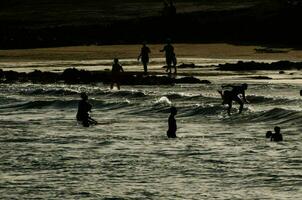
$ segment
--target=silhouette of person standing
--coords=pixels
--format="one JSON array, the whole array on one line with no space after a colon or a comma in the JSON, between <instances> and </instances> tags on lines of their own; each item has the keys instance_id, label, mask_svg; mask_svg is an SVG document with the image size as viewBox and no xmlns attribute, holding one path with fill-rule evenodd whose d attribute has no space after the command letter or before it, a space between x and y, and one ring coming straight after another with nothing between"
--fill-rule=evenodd
<instances>
[{"instance_id":1,"label":"silhouette of person standing","mask_svg":"<svg viewBox=\"0 0 302 200\"><path fill-rule=\"evenodd\" d=\"M177 126L175 116L177 114L177 110L176 107L171 107L170 110L171 113L168 119L168 126L167 137L170 138L176 138L177 136L176 137Z\"/></svg>"},{"instance_id":2,"label":"silhouette of person standing","mask_svg":"<svg viewBox=\"0 0 302 200\"><path fill-rule=\"evenodd\" d=\"M123 68L122 67L119 63L119 60L116 58L114 58L114 62L112 66L112 78L111 87L109 88L113 89L115 82L119 91L120 89L120 72L124 72Z\"/></svg>"},{"instance_id":3,"label":"silhouette of person standing","mask_svg":"<svg viewBox=\"0 0 302 200\"><path fill-rule=\"evenodd\" d=\"M81 122L84 127L88 127L92 124L97 124L97 121L93 119L89 116L89 112L91 112L92 106L89 102L88 104L88 97L86 93L84 92L80 94L81 98L81 99L78 105L78 109L76 117L79 122Z\"/></svg>"},{"instance_id":4,"label":"silhouette of person standing","mask_svg":"<svg viewBox=\"0 0 302 200\"><path fill-rule=\"evenodd\" d=\"M174 74L178 73L177 72L176 65L177 63L176 56L174 52L174 48L171 44L171 40L169 39L167 39L167 43L162 50L159 51L161 52L165 52L166 62L167 67L166 72L170 75L172 71L171 69L173 66L174 70Z\"/></svg>"},{"instance_id":5,"label":"silhouette of person standing","mask_svg":"<svg viewBox=\"0 0 302 200\"><path fill-rule=\"evenodd\" d=\"M230 91L227 90L223 92L220 90L218 90L218 91L221 96L223 100L222 104L228 104L228 109L227 111L229 116L232 107L232 103L233 101L237 102L240 106L239 110L239 114L242 112L244 103L248 103L245 96L245 90L247 90L248 86L245 82L244 84L243 84L239 86L234 86L230 85L222 86L222 88L229 87L230 87L233 89Z\"/></svg>"},{"instance_id":6,"label":"silhouette of person standing","mask_svg":"<svg viewBox=\"0 0 302 200\"><path fill-rule=\"evenodd\" d=\"M169 3L166 1L162 2L164 3L163 12L162 11L163 16L169 18L173 18L176 14L176 8L173 2L173 0L170 0Z\"/></svg>"},{"instance_id":7,"label":"silhouette of person standing","mask_svg":"<svg viewBox=\"0 0 302 200\"><path fill-rule=\"evenodd\" d=\"M164 5L162 13L163 17L168 17L169 15L169 6L167 2L167 1L162 2L164 3Z\"/></svg>"},{"instance_id":8,"label":"silhouette of person standing","mask_svg":"<svg viewBox=\"0 0 302 200\"><path fill-rule=\"evenodd\" d=\"M144 68L144 73L146 74L148 73L147 68L147 66L149 62L149 55L151 52L149 47L147 47L146 42L143 42L143 47L141 49L140 55L138 56L138 60L140 60L140 58Z\"/></svg>"},{"instance_id":9,"label":"silhouette of person standing","mask_svg":"<svg viewBox=\"0 0 302 200\"><path fill-rule=\"evenodd\" d=\"M176 14L176 8L173 2L173 0L170 0L169 5L169 12L170 18L172 16L173 18Z\"/></svg>"}]
</instances>

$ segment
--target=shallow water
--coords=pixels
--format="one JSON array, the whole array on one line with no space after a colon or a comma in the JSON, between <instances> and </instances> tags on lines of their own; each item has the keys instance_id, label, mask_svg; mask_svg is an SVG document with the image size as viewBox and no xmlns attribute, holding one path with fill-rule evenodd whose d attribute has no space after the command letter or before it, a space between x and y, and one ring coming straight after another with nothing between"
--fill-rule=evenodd
<instances>
[{"instance_id":1,"label":"shallow water","mask_svg":"<svg viewBox=\"0 0 302 200\"><path fill-rule=\"evenodd\" d=\"M247 80L239 76L211 77L212 85L193 85L187 84L171 86L123 86L121 91L110 91L106 85L76 85L52 84L48 85L30 84L0 84L0 125L1 129L0 140L0 199L172 199L301 199L302 173L302 135L302 98L298 95L302 85L300 80L291 82L282 76L271 81ZM250 102L241 115L236 114L238 105L234 105L233 115L229 118L216 90L220 88L220 83L249 82L247 98ZM76 123L75 118L80 91L87 91L93 106L92 117L98 120L101 124L85 129ZM172 104L178 108L177 122L178 126L177 139L166 139L168 111ZM272 130L275 125L280 125L285 142L273 143L264 138L267 130Z\"/></svg>"}]
</instances>

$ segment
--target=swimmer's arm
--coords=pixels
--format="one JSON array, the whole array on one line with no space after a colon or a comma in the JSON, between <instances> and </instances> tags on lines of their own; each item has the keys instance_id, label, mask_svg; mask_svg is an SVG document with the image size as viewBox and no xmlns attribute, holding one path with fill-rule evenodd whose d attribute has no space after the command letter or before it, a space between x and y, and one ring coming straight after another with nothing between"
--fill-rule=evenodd
<instances>
[{"instance_id":1,"label":"swimmer's arm","mask_svg":"<svg viewBox=\"0 0 302 200\"><path fill-rule=\"evenodd\" d=\"M140 54L137 59L137 60L141 60L140 59L142 56L142 54Z\"/></svg>"},{"instance_id":2,"label":"swimmer's arm","mask_svg":"<svg viewBox=\"0 0 302 200\"><path fill-rule=\"evenodd\" d=\"M123 68L120 64L120 71L123 72L124 72Z\"/></svg>"},{"instance_id":3,"label":"swimmer's arm","mask_svg":"<svg viewBox=\"0 0 302 200\"><path fill-rule=\"evenodd\" d=\"M161 50L160 51L160 52L164 52L166 50L166 46Z\"/></svg>"}]
</instances>

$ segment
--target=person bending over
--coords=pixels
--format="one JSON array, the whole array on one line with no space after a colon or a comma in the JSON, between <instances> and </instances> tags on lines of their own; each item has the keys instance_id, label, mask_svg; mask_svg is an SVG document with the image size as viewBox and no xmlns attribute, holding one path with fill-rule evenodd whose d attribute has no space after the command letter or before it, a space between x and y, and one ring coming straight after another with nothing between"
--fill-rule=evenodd
<instances>
[{"instance_id":1,"label":"person bending over","mask_svg":"<svg viewBox=\"0 0 302 200\"><path fill-rule=\"evenodd\" d=\"M247 90L248 86L245 82L243 85L237 86L230 85L222 86L222 88L230 87L232 88L230 91L228 90L223 91L219 90L218 91L221 96L223 100L222 104L228 104L228 109L227 111L229 116L232 106L232 102L234 101L238 103L239 103L240 107L239 108L239 114L242 112L244 103L248 103L247 99L246 101L245 90Z\"/></svg>"}]
</instances>

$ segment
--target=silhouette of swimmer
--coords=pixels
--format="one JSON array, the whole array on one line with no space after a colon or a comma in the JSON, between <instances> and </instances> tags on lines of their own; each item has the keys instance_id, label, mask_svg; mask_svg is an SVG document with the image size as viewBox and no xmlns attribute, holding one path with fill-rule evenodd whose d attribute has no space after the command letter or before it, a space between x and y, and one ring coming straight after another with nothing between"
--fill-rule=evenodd
<instances>
[{"instance_id":1,"label":"silhouette of swimmer","mask_svg":"<svg viewBox=\"0 0 302 200\"><path fill-rule=\"evenodd\" d=\"M112 80L110 88L113 89L115 82L119 91L120 89L120 72L124 72L123 68L122 67L119 63L119 60L116 58L114 58L114 62L112 66Z\"/></svg>"},{"instance_id":2,"label":"silhouette of swimmer","mask_svg":"<svg viewBox=\"0 0 302 200\"><path fill-rule=\"evenodd\" d=\"M167 137L170 138L176 138L177 136L176 137L177 126L175 118L176 113L177 115L177 111L176 107L171 107L170 110L171 113L168 119L168 128L169 126L167 133Z\"/></svg>"},{"instance_id":3,"label":"silhouette of swimmer","mask_svg":"<svg viewBox=\"0 0 302 200\"><path fill-rule=\"evenodd\" d=\"M138 60L140 60L140 58L144 68L144 72L145 74L149 73L147 71L147 66L149 62L149 55L151 52L149 48L149 46L148 48L145 41L143 44L143 48L142 46L140 54L138 57Z\"/></svg>"},{"instance_id":4,"label":"silhouette of swimmer","mask_svg":"<svg viewBox=\"0 0 302 200\"><path fill-rule=\"evenodd\" d=\"M92 106L89 102L88 104L88 98L87 94L83 92L80 96L81 96L81 99L78 105L78 109L76 117L79 122L81 122L84 127L88 127L92 124L97 124L97 121L93 119L89 116L89 112L91 112Z\"/></svg>"},{"instance_id":5,"label":"silhouette of swimmer","mask_svg":"<svg viewBox=\"0 0 302 200\"><path fill-rule=\"evenodd\" d=\"M275 133L271 135L271 141L280 142L278 141L283 141L283 137L281 133L280 134L281 128L278 126L274 127L274 129Z\"/></svg>"},{"instance_id":6,"label":"silhouette of swimmer","mask_svg":"<svg viewBox=\"0 0 302 200\"><path fill-rule=\"evenodd\" d=\"M272 131L267 131L266 136L266 138L271 138L272 134Z\"/></svg>"},{"instance_id":7,"label":"silhouette of swimmer","mask_svg":"<svg viewBox=\"0 0 302 200\"><path fill-rule=\"evenodd\" d=\"M162 50L159 51L161 52L165 52L166 62L167 67L166 72L168 72L168 74L171 74L171 69L173 66L174 70L174 74L178 73L177 72L176 65L177 65L177 61L176 56L174 52L174 48L171 44L171 40L169 39L167 39L167 43Z\"/></svg>"},{"instance_id":8,"label":"silhouette of swimmer","mask_svg":"<svg viewBox=\"0 0 302 200\"><path fill-rule=\"evenodd\" d=\"M231 91L226 90L226 91L217 90L221 96L223 100L222 104L228 104L228 109L227 111L229 116L232 106L232 102L234 101L238 103L239 103L240 107L239 108L239 114L242 112L244 103L248 103L245 96L245 90L247 90L248 86L245 82L244 84L243 84L239 86L234 86L230 85L222 86L222 88L229 87L233 88L232 89ZM242 94L242 98L240 97Z\"/></svg>"}]
</instances>

